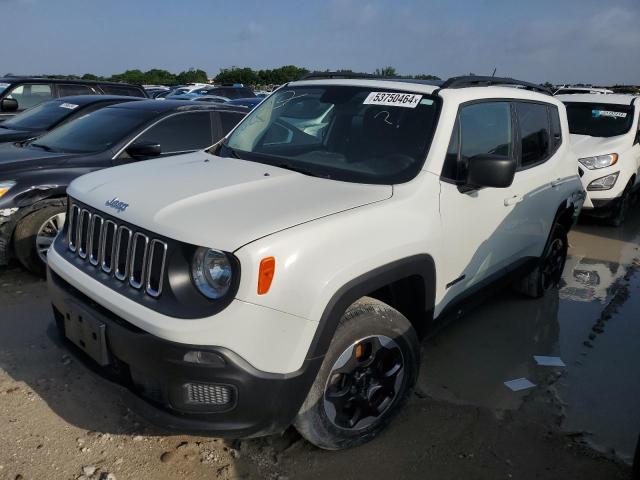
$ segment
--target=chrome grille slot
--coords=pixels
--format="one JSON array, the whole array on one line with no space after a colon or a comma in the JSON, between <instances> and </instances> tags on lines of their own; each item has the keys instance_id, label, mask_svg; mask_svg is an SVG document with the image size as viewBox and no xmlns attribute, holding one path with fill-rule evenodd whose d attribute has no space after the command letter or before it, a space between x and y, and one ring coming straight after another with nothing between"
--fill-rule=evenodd
<instances>
[{"instance_id":1,"label":"chrome grille slot","mask_svg":"<svg viewBox=\"0 0 640 480\"><path fill-rule=\"evenodd\" d=\"M71 253L66 254L86 261L77 266L90 275L105 274L122 282L128 282L130 287L141 290L151 297L158 298L162 292L167 259L168 243L121 224L117 219L112 220L89 208L84 208L69 198L66 245Z\"/></svg>"},{"instance_id":2,"label":"chrome grille slot","mask_svg":"<svg viewBox=\"0 0 640 480\"><path fill-rule=\"evenodd\" d=\"M89 236L89 244L88 248L89 258L89 262L96 267L99 264L104 220L100 215L94 214L91 222L91 226Z\"/></svg>"},{"instance_id":3,"label":"chrome grille slot","mask_svg":"<svg viewBox=\"0 0 640 480\"><path fill-rule=\"evenodd\" d=\"M92 213L87 210L83 209L79 216L77 231L77 244L78 254L82 259L86 259L87 255L88 246L89 238L89 232Z\"/></svg>"},{"instance_id":4,"label":"chrome grille slot","mask_svg":"<svg viewBox=\"0 0 640 480\"><path fill-rule=\"evenodd\" d=\"M130 259L130 251L132 236L132 231L128 228L124 226L120 226L117 232L117 236L114 259L115 271L115 278L122 281L126 280L129 269Z\"/></svg>"},{"instance_id":5,"label":"chrome grille slot","mask_svg":"<svg viewBox=\"0 0 640 480\"><path fill-rule=\"evenodd\" d=\"M102 235L100 251L101 265L101 269L106 273L111 273L113 270L113 260L115 253L116 239L117 227L116 223L108 219L104 224Z\"/></svg>"},{"instance_id":6,"label":"chrome grille slot","mask_svg":"<svg viewBox=\"0 0 640 480\"><path fill-rule=\"evenodd\" d=\"M147 236L139 232L136 232L133 237L131 251L131 263L129 281L130 285L138 290L143 285L145 276L146 266L146 262L149 240Z\"/></svg>"},{"instance_id":7,"label":"chrome grille slot","mask_svg":"<svg viewBox=\"0 0 640 480\"><path fill-rule=\"evenodd\" d=\"M78 221L80 210L80 208L76 205L71 204L69 211L69 216L67 228L68 230L68 248L73 252L75 252L77 248L77 237Z\"/></svg>"},{"instance_id":8,"label":"chrome grille slot","mask_svg":"<svg viewBox=\"0 0 640 480\"><path fill-rule=\"evenodd\" d=\"M167 244L159 240L155 239L151 241L149 249L147 271L146 292L151 296L156 297L160 296L162 290L164 269L166 260Z\"/></svg>"}]
</instances>

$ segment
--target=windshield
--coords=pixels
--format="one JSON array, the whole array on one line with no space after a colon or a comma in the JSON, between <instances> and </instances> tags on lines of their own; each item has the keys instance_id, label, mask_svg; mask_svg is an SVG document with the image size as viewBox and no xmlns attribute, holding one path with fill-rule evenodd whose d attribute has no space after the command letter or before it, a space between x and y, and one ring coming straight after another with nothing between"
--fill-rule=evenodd
<instances>
[{"instance_id":1,"label":"windshield","mask_svg":"<svg viewBox=\"0 0 640 480\"><path fill-rule=\"evenodd\" d=\"M9 83L6 83L0 82L0 93L1 93L12 84Z\"/></svg>"},{"instance_id":2,"label":"windshield","mask_svg":"<svg viewBox=\"0 0 640 480\"><path fill-rule=\"evenodd\" d=\"M27 110L4 122L0 126L13 129L33 131L40 130L46 130L73 113L79 106L73 103L58 101L44 103Z\"/></svg>"},{"instance_id":3,"label":"windshield","mask_svg":"<svg viewBox=\"0 0 640 480\"><path fill-rule=\"evenodd\" d=\"M633 107L628 105L597 103L570 102L566 104L570 133L578 135L586 135L596 137L611 137L625 134L630 130L633 119Z\"/></svg>"},{"instance_id":4,"label":"windshield","mask_svg":"<svg viewBox=\"0 0 640 480\"><path fill-rule=\"evenodd\" d=\"M150 111L108 107L82 116L73 120L50 132L37 140L34 145L55 151L74 153L93 153L105 151L113 146L125 137L151 119L157 113Z\"/></svg>"},{"instance_id":5,"label":"windshield","mask_svg":"<svg viewBox=\"0 0 640 480\"><path fill-rule=\"evenodd\" d=\"M263 101L232 133L220 150L220 154L278 166L314 176L361 183L390 184L408 181L416 175L424 163L437 120L439 101L437 97L423 94L347 86L314 86L281 89Z\"/></svg>"}]
</instances>

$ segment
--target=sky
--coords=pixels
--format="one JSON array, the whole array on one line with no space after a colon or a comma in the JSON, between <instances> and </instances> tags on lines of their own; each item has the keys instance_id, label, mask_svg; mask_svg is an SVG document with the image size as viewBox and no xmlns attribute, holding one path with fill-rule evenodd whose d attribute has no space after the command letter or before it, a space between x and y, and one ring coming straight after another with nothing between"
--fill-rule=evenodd
<instances>
[{"instance_id":1,"label":"sky","mask_svg":"<svg viewBox=\"0 0 640 480\"><path fill-rule=\"evenodd\" d=\"M401 74L435 74L442 78L470 73L490 75L496 67L498 76L509 76L535 82L611 84L640 84L640 0L270 0L180 0L0 0L1 31L0 40L0 74L93 74L108 75L130 69L164 68L175 73L192 67L201 68L213 76L223 67L246 66L258 69L292 64L315 70L346 68L371 73L378 67L393 66Z\"/></svg>"}]
</instances>

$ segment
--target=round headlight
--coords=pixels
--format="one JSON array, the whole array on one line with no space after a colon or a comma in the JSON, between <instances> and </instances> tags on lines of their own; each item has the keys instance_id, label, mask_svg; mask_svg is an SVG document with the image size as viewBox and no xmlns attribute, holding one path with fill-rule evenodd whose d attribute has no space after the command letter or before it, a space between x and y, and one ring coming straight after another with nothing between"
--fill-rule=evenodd
<instances>
[{"instance_id":1,"label":"round headlight","mask_svg":"<svg viewBox=\"0 0 640 480\"><path fill-rule=\"evenodd\" d=\"M229 290L231 284L232 274L232 267L225 253L218 250L199 247L194 256L192 266L192 273L195 285L201 293L210 299L218 299L224 296Z\"/></svg>"}]
</instances>

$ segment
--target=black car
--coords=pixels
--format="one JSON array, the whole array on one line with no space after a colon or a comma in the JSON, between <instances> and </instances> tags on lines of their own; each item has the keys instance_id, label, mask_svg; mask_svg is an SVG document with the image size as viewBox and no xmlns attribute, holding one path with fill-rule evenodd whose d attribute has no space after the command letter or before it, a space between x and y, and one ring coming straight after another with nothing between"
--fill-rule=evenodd
<instances>
[{"instance_id":1,"label":"black car","mask_svg":"<svg viewBox=\"0 0 640 480\"><path fill-rule=\"evenodd\" d=\"M0 122L10 118L20 112L52 99L69 96L98 94L103 95L118 95L148 98L143 86L121 83L81 80L69 80L28 77L6 77L0 79Z\"/></svg>"},{"instance_id":2,"label":"black car","mask_svg":"<svg viewBox=\"0 0 640 480\"><path fill-rule=\"evenodd\" d=\"M211 146L224 136L245 116L247 109L219 104L195 104L191 102L145 100L115 104L77 118L33 141L24 143L7 143L0 145L0 265L7 263L10 257L15 256L28 270L43 274L47 249L64 222L66 209L66 189L70 182L77 177L96 170L151 158L189 152Z\"/></svg>"},{"instance_id":3,"label":"black car","mask_svg":"<svg viewBox=\"0 0 640 480\"><path fill-rule=\"evenodd\" d=\"M256 96L252 89L244 86L240 84L241 85L233 85L211 86L203 87L192 91L193 94L208 95L225 97L230 99L251 98Z\"/></svg>"},{"instance_id":4,"label":"black car","mask_svg":"<svg viewBox=\"0 0 640 480\"><path fill-rule=\"evenodd\" d=\"M140 98L125 96L97 95L84 95L78 96L65 97L61 99L45 102L21 113L4 122L0 123L0 143L23 141L36 138L57 127L78 117L107 106L128 101L141 100Z\"/></svg>"}]
</instances>

